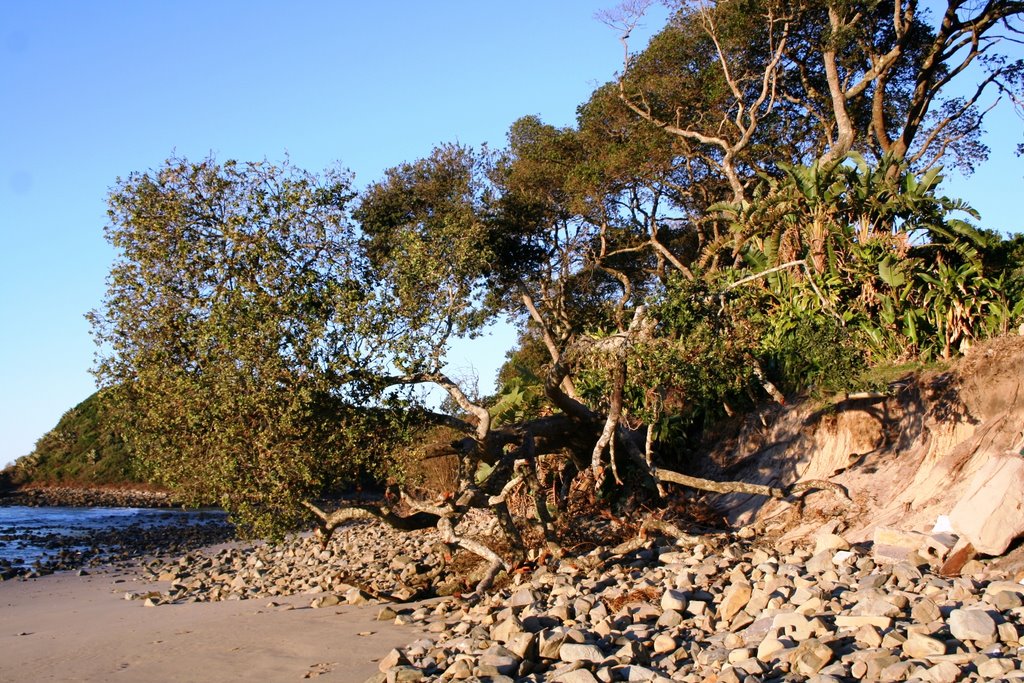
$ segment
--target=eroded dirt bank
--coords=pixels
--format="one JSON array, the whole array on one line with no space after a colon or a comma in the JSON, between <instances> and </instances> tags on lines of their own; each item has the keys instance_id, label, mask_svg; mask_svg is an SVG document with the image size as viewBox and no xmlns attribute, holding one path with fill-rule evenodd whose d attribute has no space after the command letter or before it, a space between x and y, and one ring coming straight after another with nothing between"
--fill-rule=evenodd
<instances>
[{"instance_id":1,"label":"eroded dirt bank","mask_svg":"<svg viewBox=\"0 0 1024 683\"><path fill-rule=\"evenodd\" d=\"M756 523L765 530L788 531L791 537L814 530L826 519L839 518L850 541L868 540L878 526L897 526L904 529L931 530L939 516L948 515L967 492L973 477L992 457L1019 452L1024 444L1024 399L1020 394L1024 373L1024 337L1009 336L978 345L948 371L907 378L893 386L890 395L846 398L779 406L750 417L736 436L721 441L700 463L705 476L781 485L812 479L830 479L848 488L856 506L845 506L826 493L808 496L802 516L791 503L754 496L726 495L714 501L734 526Z\"/></svg>"}]
</instances>

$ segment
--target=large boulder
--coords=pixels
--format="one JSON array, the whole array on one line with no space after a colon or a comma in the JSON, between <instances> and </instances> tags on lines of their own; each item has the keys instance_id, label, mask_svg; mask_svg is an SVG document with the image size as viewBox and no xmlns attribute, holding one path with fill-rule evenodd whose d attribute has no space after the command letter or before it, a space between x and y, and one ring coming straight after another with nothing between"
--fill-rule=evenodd
<instances>
[{"instance_id":1,"label":"large boulder","mask_svg":"<svg viewBox=\"0 0 1024 683\"><path fill-rule=\"evenodd\" d=\"M950 514L950 522L957 533L971 543L978 552L990 555L1001 555L1014 540L1024 534L1024 457L1011 451L990 458L975 474L965 492Z\"/></svg>"}]
</instances>

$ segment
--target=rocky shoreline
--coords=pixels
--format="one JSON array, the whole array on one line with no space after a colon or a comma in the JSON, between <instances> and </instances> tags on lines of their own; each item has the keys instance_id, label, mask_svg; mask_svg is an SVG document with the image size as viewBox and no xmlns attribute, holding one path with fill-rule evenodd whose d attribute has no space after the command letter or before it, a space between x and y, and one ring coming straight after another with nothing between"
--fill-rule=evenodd
<instances>
[{"instance_id":1,"label":"rocky shoreline","mask_svg":"<svg viewBox=\"0 0 1024 683\"><path fill-rule=\"evenodd\" d=\"M204 601L260 600L270 609L295 609L284 597L302 595L313 609L378 602L380 620L417 627L412 642L379 660L379 673L367 682L468 680L496 683L554 681L577 683L624 681L895 681L1024 680L1024 586L1019 575L997 569L998 563L969 562L958 577L940 576L939 569L950 548L925 534L886 532L883 543L848 543L831 522L809 539L794 541L767 540L751 527L732 533L708 533L682 542L656 536L629 554L617 555L608 547L514 573L502 586L485 595L473 594L474 568L466 557L447 558L435 530L403 533L374 521L359 521L340 528L326 547L312 534L295 535L278 544L237 542L216 548L206 547L234 538L227 524L213 520L207 525L124 529L95 535L91 549L60 554L52 564L20 573L25 580L57 569L131 566L150 587L123 595L148 607ZM495 538L497 520L483 512L467 517L458 533L479 538ZM10 567L0 567L3 578L14 578ZM408 601L445 594L430 603Z\"/></svg>"},{"instance_id":2,"label":"rocky shoreline","mask_svg":"<svg viewBox=\"0 0 1024 683\"><path fill-rule=\"evenodd\" d=\"M116 529L89 532L81 535L48 534L34 539L33 543L53 552L25 567L22 563L0 558L0 581L15 579L33 579L60 571L76 570L83 575L94 569L106 567L134 567L137 562L148 557L168 557L187 553L197 548L220 544L235 540L234 528L223 519L212 519L203 523L156 527L147 525L132 524ZM0 528L0 541L15 540L17 536Z\"/></svg>"},{"instance_id":3,"label":"rocky shoreline","mask_svg":"<svg viewBox=\"0 0 1024 683\"><path fill-rule=\"evenodd\" d=\"M891 550L878 554L870 543L852 545L835 533L822 533L809 542L768 543L746 528L738 534L710 534L694 545L656 537L630 555L610 556L607 548L514 575L506 586L486 595L456 594L427 605L411 606L381 598L400 597L436 570L435 532L399 534L376 523L361 522L340 530L326 549L310 536L295 537L280 545L259 544L191 554L173 562L150 562L146 574L169 585L166 590L125 594L152 607L180 601L260 599L277 608L276 596L306 593L313 608L380 601L380 619L419 626L427 634L381 660L373 683L400 681L564 681L578 683L622 681L772 681L917 680L945 683L961 680L1024 680L1024 585L980 562L971 562L957 578L942 577L925 556L910 551L894 561ZM476 519L474 533L488 534L493 520ZM466 586L453 578L446 586L451 593Z\"/></svg>"},{"instance_id":4,"label":"rocky shoreline","mask_svg":"<svg viewBox=\"0 0 1024 683\"><path fill-rule=\"evenodd\" d=\"M0 506L59 507L115 507L160 508L175 507L177 504L170 494L164 491L140 488L59 486L32 485L19 487L5 492L0 492Z\"/></svg>"},{"instance_id":5,"label":"rocky shoreline","mask_svg":"<svg viewBox=\"0 0 1024 683\"><path fill-rule=\"evenodd\" d=\"M207 519L181 524L130 523L116 528L86 530L77 532L41 532L0 524L0 542L15 548L23 542L43 551L45 556L30 562L14 557L0 557L0 581L15 579L33 579L59 571L77 570L84 575L89 570L105 566L133 566L142 558L177 556L199 548L236 540L235 529L219 511L214 511ZM169 493L156 490L120 487L36 486L20 487L0 494L0 507L144 508L149 509L169 509L177 506Z\"/></svg>"}]
</instances>

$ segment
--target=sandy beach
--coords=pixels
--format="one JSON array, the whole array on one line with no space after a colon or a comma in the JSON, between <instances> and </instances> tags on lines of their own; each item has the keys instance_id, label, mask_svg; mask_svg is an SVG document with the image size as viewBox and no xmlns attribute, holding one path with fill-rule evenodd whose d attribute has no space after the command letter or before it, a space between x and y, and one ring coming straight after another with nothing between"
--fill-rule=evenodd
<instances>
[{"instance_id":1,"label":"sandy beach","mask_svg":"<svg viewBox=\"0 0 1024 683\"><path fill-rule=\"evenodd\" d=\"M305 680L361 682L378 671L376 660L417 637L417 629L374 620L380 606L343 606L321 609L309 609L312 596L295 596L267 599L197 603L144 607L140 600L124 600L124 593L166 589L166 584L141 582L132 572L118 570L81 576L68 572L27 581L0 582L0 682L9 683L52 681L290 681Z\"/></svg>"}]
</instances>

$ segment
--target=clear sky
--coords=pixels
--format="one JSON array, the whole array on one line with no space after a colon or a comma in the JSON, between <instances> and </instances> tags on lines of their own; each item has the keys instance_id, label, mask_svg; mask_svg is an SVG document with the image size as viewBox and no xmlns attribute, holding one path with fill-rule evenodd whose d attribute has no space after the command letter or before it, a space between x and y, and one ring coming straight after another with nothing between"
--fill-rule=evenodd
<instances>
[{"instance_id":1,"label":"clear sky","mask_svg":"<svg viewBox=\"0 0 1024 683\"><path fill-rule=\"evenodd\" d=\"M259 0L147 2L0 1L0 466L31 451L34 443L67 410L95 390L90 369L94 349L83 314L100 304L113 253L103 239L106 193L118 177L157 166L172 153L197 160L212 152L221 160L281 159L287 152L297 166L319 171L337 161L356 172L357 186L373 181L388 167L426 155L439 142L503 145L508 126L521 115L536 114L556 126L573 123L576 106L620 67L621 51L616 34L593 17L615 0L417 1L302 0L286 4ZM985 226L1015 233L1024 227L1021 205L1024 164L1012 151L1021 138L1021 122L1007 108L990 125L991 161L969 180L951 178L945 193L965 198L983 212ZM486 392L511 340L506 331L477 341L451 355L456 371L474 366ZM639 48L663 21L666 11L656 6L645 30L634 31L633 44Z\"/></svg>"}]
</instances>

